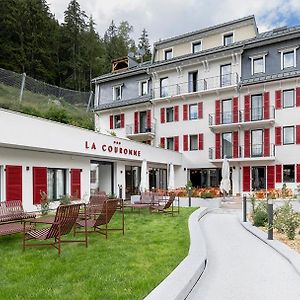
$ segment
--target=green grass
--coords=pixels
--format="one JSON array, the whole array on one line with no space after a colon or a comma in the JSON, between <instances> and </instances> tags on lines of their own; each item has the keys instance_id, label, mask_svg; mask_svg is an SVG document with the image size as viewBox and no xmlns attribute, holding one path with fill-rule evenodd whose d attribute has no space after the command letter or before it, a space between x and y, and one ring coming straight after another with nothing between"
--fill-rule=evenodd
<instances>
[{"instance_id":1,"label":"green grass","mask_svg":"<svg viewBox=\"0 0 300 300\"><path fill-rule=\"evenodd\" d=\"M107 241L103 235L95 234L89 234L89 244L87 249L81 244L63 244L61 257L58 257L56 249L49 247L28 248L23 254L21 250L21 234L0 238L0 299L123 299L142 299L170 273L183 259L188 254L189 244L189 236L187 222L189 216L194 209L185 208L181 210L180 214L173 217L171 215L151 214L146 211L139 213L125 211L125 236L118 232L110 232ZM121 216L118 212L114 218L111 226L120 224Z\"/></svg>"},{"instance_id":2,"label":"green grass","mask_svg":"<svg viewBox=\"0 0 300 300\"><path fill-rule=\"evenodd\" d=\"M94 129L93 113L86 113L85 107L79 104L71 104L63 99L59 99L52 96L45 96L40 94L36 94L28 91L24 91L22 102L19 102L19 96L20 90L6 85L0 84L0 107L11 110L20 112L64 123L89 129ZM54 104L58 99L60 105Z\"/></svg>"}]
</instances>

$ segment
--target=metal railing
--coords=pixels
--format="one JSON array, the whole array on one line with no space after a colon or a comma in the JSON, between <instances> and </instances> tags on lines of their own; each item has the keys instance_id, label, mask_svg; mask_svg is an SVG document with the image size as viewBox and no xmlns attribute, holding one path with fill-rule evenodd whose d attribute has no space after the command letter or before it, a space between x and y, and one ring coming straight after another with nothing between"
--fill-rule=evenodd
<instances>
[{"instance_id":1,"label":"metal railing","mask_svg":"<svg viewBox=\"0 0 300 300\"><path fill-rule=\"evenodd\" d=\"M148 126L140 123L136 124L130 124L126 125L126 135L140 134L143 133L155 133L155 123L151 123L151 127L146 127Z\"/></svg>"},{"instance_id":2,"label":"metal railing","mask_svg":"<svg viewBox=\"0 0 300 300\"><path fill-rule=\"evenodd\" d=\"M238 83L238 73L230 73L220 76L210 77L208 78L183 82L171 85L162 86L152 89L152 98L161 98L175 96L183 94L193 93L220 88L228 86L232 86Z\"/></svg>"}]
</instances>

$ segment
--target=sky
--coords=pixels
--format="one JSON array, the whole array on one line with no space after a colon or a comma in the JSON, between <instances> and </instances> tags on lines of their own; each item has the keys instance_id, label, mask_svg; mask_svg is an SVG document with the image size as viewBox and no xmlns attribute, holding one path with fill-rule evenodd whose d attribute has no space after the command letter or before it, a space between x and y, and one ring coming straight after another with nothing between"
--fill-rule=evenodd
<instances>
[{"instance_id":1,"label":"sky","mask_svg":"<svg viewBox=\"0 0 300 300\"><path fill-rule=\"evenodd\" d=\"M151 43L159 40L221 23L254 14L256 18L257 25L260 33L261 32L285 25L300 25L300 0L108 0L78 0L82 10L84 10L88 16L92 15L96 23L97 32L102 36L113 19L117 25L120 21L127 20L134 28L133 37L137 40L144 27L148 32ZM64 14L70 0L47 0L51 11L61 23L63 22Z\"/></svg>"}]
</instances>

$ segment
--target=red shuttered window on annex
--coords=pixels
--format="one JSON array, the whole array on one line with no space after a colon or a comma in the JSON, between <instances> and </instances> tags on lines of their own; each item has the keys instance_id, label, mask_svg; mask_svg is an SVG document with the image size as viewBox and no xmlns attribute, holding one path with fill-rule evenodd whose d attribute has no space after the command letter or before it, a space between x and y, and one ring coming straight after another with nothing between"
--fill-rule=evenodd
<instances>
[{"instance_id":1,"label":"red shuttered window on annex","mask_svg":"<svg viewBox=\"0 0 300 300\"><path fill-rule=\"evenodd\" d=\"M248 166L244 166L243 169L243 191L246 192L250 192L250 167Z\"/></svg>"},{"instance_id":2,"label":"red shuttered window on annex","mask_svg":"<svg viewBox=\"0 0 300 300\"><path fill-rule=\"evenodd\" d=\"M8 165L6 167L6 201L18 200L22 201L22 166L18 166Z\"/></svg>"},{"instance_id":3,"label":"red shuttered window on annex","mask_svg":"<svg viewBox=\"0 0 300 300\"><path fill-rule=\"evenodd\" d=\"M81 170L79 169L71 169L71 195L73 199L80 199L81 197Z\"/></svg>"},{"instance_id":4,"label":"red shuttered window on annex","mask_svg":"<svg viewBox=\"0 0 300 300\"><path fill-rule=\"evenodd\" d=\"M267 166L267 189L274 189L275 187L275 166Z\"/></svg>"},{"instance_id":5,"label":"red shuttered window on annex","mask_svg":"<svg viewBox=\"0 0 300 300\"><path fill-rule=\"evenodd\" d=\"M40 204L41 202L41 193L43 192L47 194L47 168L43 167L33 167L33 204Z\"/></svg>"}]
</instances>

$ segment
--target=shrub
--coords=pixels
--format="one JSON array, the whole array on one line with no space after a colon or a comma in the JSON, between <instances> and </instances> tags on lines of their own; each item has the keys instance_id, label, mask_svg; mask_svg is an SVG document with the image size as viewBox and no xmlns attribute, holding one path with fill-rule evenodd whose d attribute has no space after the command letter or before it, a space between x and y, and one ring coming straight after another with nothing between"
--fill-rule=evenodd
<instances>
[{"instance_id":1,"label":"shrub","mask_svg":"<svg viewBox=\"0 0 300 300\"><path fill-rule=\"evenodd\" d=\"M276 228L280 233L284 233L285 229L285 222L289 214L290 215L292 212L292 206L290 202L286 202L283 206L277 208L274 212L274 228Z\"/></svg>"},{"instance_id":2,"label":"shrub","mask_svg":"<svg viewBox=\"0 0 300 300\"><path fill-rule=\"evenodd\" d=\"M53 106L49 108L44 115L45 118L55 121L63 123L68 124L70 120L69 116L65 110L58 107Z\"/></svg>"},{"instance_id":3,"label":"shrub","mask_svg":"<svg viewBox=\"0 0 300 300\"><path fill-rule=\"evenodd\" d=\"M50 205L49 200L47 194L43 191L40 192L41 198L41 211L42 215L47 215L49 210L49 203Z\"/></svg>"},{"instance_id":4,"label":"shrub","mask_svg":"<svg viewBox=\"0 0 300 300\"><path fill-rule=\"evenodd\" d=\"M299 226L299 222L297 214L295 212L291 212L287 217L285 221L285 232L288 238L288 239L293 240L295 239L296 231L297 227Z\"/></svg>"},{"instance_id":5,"label":"shrub","mask_svg":"<svg viewBox=\"0 0 300 300\"><path fill-rule=\"evenodd\" d=\"M60 197L60 204L65 205L69 204L71 203L71 199L69 195L64 195Z\"/></svg>"},{"instance_id":6,"label":"shrub","mask_svg":"<svg viewBox=\"0 0 300 300\"><path fill-rule=\"evenodd\" d=\"M213 194L209 191L205 192L202 192L201 194L201 198L205 198L203 199L209 198L213 198Z\"/></svg>"},{"instance_id":7,"label":"shrub","mask_svg":"<svg viewBox=\"0 0 300 300\"><path fill-rule=\"evenodd\" d=\"M268 220L267 207L267 203L265 202L260 202L255 208L253 212L253 225L256 226L264 226L267 224Z\"/></svg>"}]
</instances>

